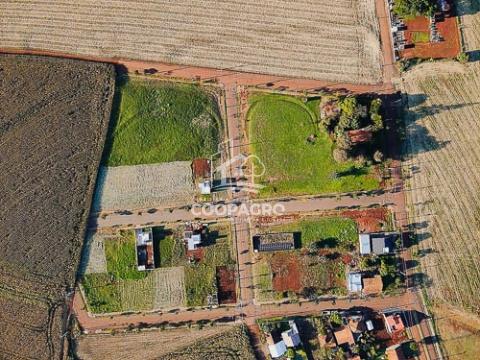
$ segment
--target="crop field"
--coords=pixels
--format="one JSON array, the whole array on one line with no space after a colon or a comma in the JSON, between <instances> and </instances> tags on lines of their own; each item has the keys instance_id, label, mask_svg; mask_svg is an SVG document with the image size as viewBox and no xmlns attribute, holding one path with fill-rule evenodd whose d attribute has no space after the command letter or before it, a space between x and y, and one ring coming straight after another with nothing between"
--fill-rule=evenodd
<instances>
[{"instance_id":1,"label":"crop field","mask_svg":"<svg viewBox=\"0 0 480 360\"><path fill-rule=\"evenodd\" d=\"M409 210L414 219L414 224L418 234L420 260L430 294L434 300L447 302L458 308L480 314L480 269L478 265L480 261L480 197L478 191L480 184L480 175L478 171L480 155L479 121L480 115L480 66L477 62L466 65L455 63L423 64L404 75L404 91L408 93L407 131L409 159L405 164L410 186Z\"/></svg>"},{"instance_id":2,"label":"crop field","mask_svg":"<svg viewBox=\"0 0 480 360\"><path fill-rule=\"evenodd\" d=\"M76 1L75 6L63 1L34 0L20 3L11 0L3 2L0 20L4 25L0 38L1 47L32 49L40 49L92 56L138 59L269 74L310 78L352 83L381 83L381 57L378 22L376 16L374 0L338 0L334 2L324 0L316 1L300 0L295 3L275 0L260 3L255 1L241 2L230 0L219 2L215 0L176 1L172 3L158 0L147 3L135 0L109 2L95 5L95 17L92 18L92 2L85 0ZM43 20L48 14L48 24Z\"/></svg>"},{"instance_id":3,"label":"crop field","mask_svg":"<svg viewBox=\"0 0 480 360\"><path fill-rule=\"evenodd\" d=\"M302 294L306 288L312 290L318 295L322 295L334 293L340 295L345 293L345 264L352 260L351 252L355 249L358 236L357 225L353 219L339 217L323 217L319 218L307 218L299 221L278 225L265 226L261 229L261 233L280 232L293 232L298 234L299 249L293 251L273 253L256 253L253 269L254 273L255 299L260 302L269 302L284 299L286 294L289 298L293 294Z\"/></svg>"},{"instance_id":4,"label":"crop field","mask_svg":"<svg viewBox=\"0 0 480 360\"><path fill-rule=\"evenodd\" d=\"M93 207L96 212L130 209L138 209L155 208L159 206L178 206L192 203L195 195L194 183L190 161L176 161L167 163L144 165L109 167L100 167Z\"/></svg>"},{"instance_id":5,"label":"crop field","mask_svg":"<svg viewBox=\"0 0 480 360\"><path fill-rule=\"evenodd\" d=\"M465 43L466 51L480 51L480 0L460 0L455 3L458 12L461 16L461 32ZM478 60L478 54L477 57Z\"/></svg>"},{"instance_id":6,"label":"crop field","mask_svg":"<svg viewBox=\"0 0 480 360\"><path fill-rule=\"evenodd\" d=\"M120 104L118 117L114 121L107 139L103 162L107 166L137 165L178 161L190 161L198 157L209 157L218 151L217 147L222 135L222 125L216 96L212 89L195 85L162 81L150 81L130 80L120 85L117 90Z\"/></svg>"},{"instance_id":7,"label":"crop field","mask_svg":"<svg viewBox=\"0 0 480 360\"><path fill-rule=\"evenodd\" d=\"M334 161L332 153L333 144L326 131L320 129L318 125L319 100L309 100L306 104L299 98L290 96L254 94L250 98L250 108L247 115L249 123L249 139L252 153L258 157L265 167L265 172L258 182L266 187L260 191L260 196L291 195L342 192L358 190L371 190L379 187L379 181L368 166L359 166L351 162L339 164ZM308 142L307 138L314 133L317 137L314 144Z\"/></svg>"},{"instance_id":8,"label":"crop field","mask_svg":"<svg viewBox=\"0 0 480 360\"><path fill-rule=\"evenodd\" d=\"M232 327L224 326L215 326L213 327L205 327L201 330L194 328L189 329L184 328L160 331L154 331L130 332L111 335L107 334L89 335L80 336L77 340L77 349L76 354L80 359L101 360L115 360L119 359L140 360L144 360L157 359L168 353L181 349L191 344L197 340L203 340L229 331Z\"/></svg>"},{"instance_id":9,"label":"crop field","mask_svg":"<svg viewBox=\"0 0 480 360\"><path fill-rule=\"evenodd\" d=\"M198 340L182 349L177 350L163 356L162 359L167 360L201 360L205 359L218 360L255 360L255 356L252 348L246 328L243 326L237 326L227 332L212 336L206 339Z\"/></svg>"},{"instance_id":10,"label":"crop field","mask_svg":"<svg viewBox=\"0 0 480 360\"><path fill-rule=\"evenodd\" d=\"M97 173L111 109L114 85L114 67L102 64L50 58L0 55L1 80L0 85L0 102L2 106L0 126L0 196L2 203L0 210L0 248L2 255L0 262L0 282L3 287L13 290L13 297L8 300L9 304L2 307L2 316L15 316L17 326L10 326L8 331L0 331L1 352L9 354L8 358L14 358L31 356L37 359L61 358L62 354L62 345L59 339L63 331L62 314L66 289L73 286L78 265ZM22 297L44 305L33 306L31 311L24 306ZM38 311L39 315L32 318L32 311Z\"/></svg>"}]
</instances>

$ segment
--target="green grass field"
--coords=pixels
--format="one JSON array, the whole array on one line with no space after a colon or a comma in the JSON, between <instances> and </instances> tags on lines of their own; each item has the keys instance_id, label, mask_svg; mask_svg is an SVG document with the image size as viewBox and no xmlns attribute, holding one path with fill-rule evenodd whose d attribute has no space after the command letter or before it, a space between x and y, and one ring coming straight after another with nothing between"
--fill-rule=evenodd
<instances>
[{"instance_id":1,"label":"green grass field","mask_svg":"<svg viewBox=\"0 0 480 360\"><path fill-rule=\"evenodd\" d=\"M329 247L333 247L345 245L356 245L358 238L358 231L356 222L353 220L348 218L334 217L322 217L324 218L310 219L304 219L293 223L271 226L266 229L263 229L263 232L300 232L300 246L303 248L314 242L318 242L320 246L324 245Z\"/></svg>"},{"instance_id":2,"label":"green grass field","mask_svg":"<svg viewBox=\"0 0 480 360\"><path fill-rule=\"evenodd\" d=\"M430 41L430 33L428 32L418 31L414 31L416 32L412 32L412 39L413 43L429 43Z\"/></svg>"},{"instance_id":3,"label":"green grass field","mask_svg":"<svg viewBox=\"0 0 480 360\"><path fill-rule=\"evenodd\" d=\"M260 183L266 186L259 195L266 197L280 195L289 195L343 192L359 190L371 190L379 187L379 182L368 167L357 167L351 162L337 164L332 157L333 144L326 132L320 129L317 123L319 100L310 100L305 103L300 98L282 95L275 95L255 94L250 99L250 108L248 113L249 131L252 152L259 157L265 166L265 173L260 179ZM308 143L307 138L314 133L317 137L315 144Z\"/></svg>"},{"instance_id":4,"label":"green grass field","mask_svg":"<svg viewBox=\"0 0 480 360\"><path fill-rule=\"evenodd\" d=\"M120 95L116 97L119 103L118 118L114 120L106 142L103 164L107 166L134 165L189 160L199 157L207 157L215 153L222 134L222 124L215 100L206 90L198 86L190 84L182 84L160 81L145 81L131 80L119 87Z\"/></svg>"}]
</instances>

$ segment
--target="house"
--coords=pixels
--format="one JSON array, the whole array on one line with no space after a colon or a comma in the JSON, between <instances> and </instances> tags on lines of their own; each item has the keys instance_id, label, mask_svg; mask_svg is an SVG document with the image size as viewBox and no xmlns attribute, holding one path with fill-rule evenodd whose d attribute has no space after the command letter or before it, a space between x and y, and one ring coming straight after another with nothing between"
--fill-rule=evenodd
<instances>
[{"instance_id":1,"label":"house","mask_svg":"<svg viewBox=\"0 0 480 360\"><path fill-rule=\"evenodd\" d=\"M336 340L338 346L346 345L350 346L355 345L355 340L353 334L349 326L342 326L341 328L334 331L334 336Z\"/></svg>"},{"instance_id":2,"label":"house","mask_svg":"<svg viewBox=\"0 0 480 360\"><path fill-rule=\"evenodd\" d=\"M198 248L202 243L206 236L208 228L205 224L201 224L196 222L188 222L185 227L184 234L184 240L187 246L187 250L192 251Z\"/></svg>"},{"instance_id":3,"label":"house","mask_svg":"<svg viewBox=\"0 0 480 360\"><path fill-rule=\"evenodd\" d=\"M387 314L383 314L386 330L391 335L395 335L401 333L405 330L405 327L400 313L391 313Z\"/></svg>"},{"instance_id":4,"label":"house","mask_svg":"<svg viewBox=\"0 0 480 360\"><path fill-rule=\"evenodd\" d=\"M278 358L282 356L286 353L287 349L287 347L284 341L279 339L277 342L275 338L274 340L274 337L271 333L267 335L266 340L270 354L272 358Z\"/></svg>"},{"instance_id":5,"label":"house","mask_svg":"<svg viewBox=\"0 0 480 360\"><path fill-rule=\"evenodd\" d=\"M406 360L406 358L404 354L402 349L401 344L398 344L390 346L385 350L386 360Z\"/></svg>"},{"instance_id":6,"label":"house","mask_svg":"<svg viewBox=\"0 0 480 360\"><path fill-rule=\"evenodd\" d=\"M294 242L294 233L268 233L264 234L260 234L253 236L253 246L255 252L280 251L294 250L295 247Z\"/></svg>"},{"instance_id":7,"label":"house","mask_svg":"<svg viewBox=\"0 0 480 360\"><path fill-rule=\"evenodd\" d=\"M379 294L382 292L383 288L383 284L382 277L379 275L374 275L376 276L369 278L363 278L363 294L368 295L372 295Z\"/></svg>"},{"instance_id":8,"label":"house","mask_svg":"<svg viewBox=\"0 0 480 360\"><path fill-rule=\"evenodd\" d=\"M281 335L284 342L287 347L296 347L300 345L301 343L299 332L294 320L289 320L289 323L290 329L281 333Z\"/></svg>"},{"instance_id":9,"label":"house","mask_svg":"<svg viewBox=\"0 0 480 360\"><path fill-rule=\"evenodd\" d=\"M347 287L349 292L358 292L362 291L362 274L358 272L349 272L347 278Z\"/></svg>"},{"instance_id":10,"label":"house","mask_svg":"<svg viewBox=\"0 0 480 360\"><path fill-rule=\"evenodd\" d=\"M153 243L153 233L152 228L142 228L138 229L135 229L136 246L137 264L137 268L139 271L152 270L155 268L154 258Z\"/></svg>"},{"instance_id":11,"label":"house","mask_svg":"<svg viewBox=\"0 0 480 360\"><path fill-rule=\"evenodd\" d=\"M393 253L395 249L395 241L400 235L397 233L364 233L359 235L360 255L367 255L372 254L379 255Z\"/></svg>"},{"instance_id":12,"label":"house","mask_svg":"<svg viewBox=\"0 0 480 360\"><path fill-rule=\"evenodd\" d=\"M203 158L193 160L192 164L192 168L194 180L198 187L202 195L206 195L211 194L212 183L211 182L211 161Z\"/></svg>"}]
</instances>

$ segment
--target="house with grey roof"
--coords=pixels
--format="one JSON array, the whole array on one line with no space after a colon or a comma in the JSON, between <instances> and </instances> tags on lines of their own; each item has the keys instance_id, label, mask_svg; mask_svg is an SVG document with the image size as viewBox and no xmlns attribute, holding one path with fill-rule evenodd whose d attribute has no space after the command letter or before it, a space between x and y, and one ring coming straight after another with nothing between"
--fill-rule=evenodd
<instances>
[{"instance_id":1,"label":"house with grey roof","mask_svg":"<svg viewBox=\"0 0 480 360\"><path fill-rule=\"evenodd\" d=\"M399 238L400 234L395 232L387 233L379 232L381 233L367 233L359 234L359 247L361 255L368 255L372 254L377 255L381 255L393 253L395 250L395 241Z\"/></svg>"}]
</instances>

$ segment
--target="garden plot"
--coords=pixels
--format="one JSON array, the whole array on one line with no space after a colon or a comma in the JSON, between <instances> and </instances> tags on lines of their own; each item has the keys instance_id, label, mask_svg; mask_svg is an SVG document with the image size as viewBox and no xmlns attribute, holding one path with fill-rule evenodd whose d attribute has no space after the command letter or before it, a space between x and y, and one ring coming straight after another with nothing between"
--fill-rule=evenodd
<instances>
[{"instance_id":1,"label":"garden plot","mask_svg":"<svg viewBox=\"0 0 480 360\"><path fill-rule=\"evenodd\" d=\"M185 305L186 300L185 295L185 275L183 267L172 267L170 268L166 268L156 269L153 274L154 282L154 309L182 306Z\"/></svg>"},{"instance_id":2,"label":"garden plot","mask_svg":"<svg viewBox=\"0 0 480 360\"><path fill-rule=\"evenodd\" d=\"M39 49L91 56L148 60L285 76L291 76L343 82L372 84L381 82L381 57L378 21L376 17L375 0L353 0L319 1L299 0L291 2L279 0L257 1L218 0L142 1L137 0L92 2L87 0L77 0L74 4L60 0L53 1L37 0L22 2L9 0L2 2L0 43L2 47L20 49Z\"/></svg>"},{"instance_id":3,"label":"garden plot","mask_svg":"<svg viewBox=\"0 0 480 360\"><path fill-rule=\"evenodd\" d=\"M104 167L100 169L94 203L94 211L100 211L151 208L161 206L178 206L192 203L195 195L194 183L192 175L191 162L185 161L174 161L176 162L147 165L124 166L114 167Z\"/></svg>"},{"instance_id":4,"label":"garden plot","mask_svg":"<svg viewBox=\"0 0 480 360\"><path fill-rule=\"evenodd\" d=\"M479 135L480 103L480 66L477 62L466 65L456 63L440 63L436 64L423 64L406 73L403 77L404 90L408 95L407 132L409 160L405 163L405 168L410 178L409 204L418 236L422 266L431 295L437 300L444 301L464 310L480 313L480 299L478 295L480 291L480 197L479 193L480 183L480 139Z\"/></svg>"}]
</instances>

